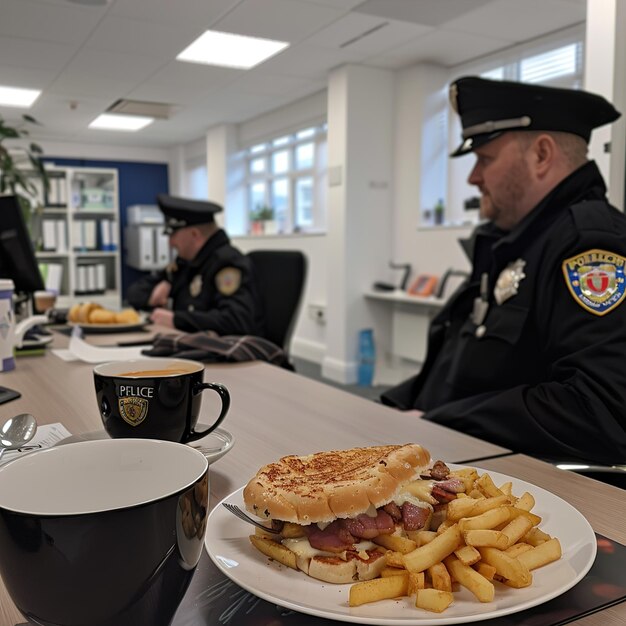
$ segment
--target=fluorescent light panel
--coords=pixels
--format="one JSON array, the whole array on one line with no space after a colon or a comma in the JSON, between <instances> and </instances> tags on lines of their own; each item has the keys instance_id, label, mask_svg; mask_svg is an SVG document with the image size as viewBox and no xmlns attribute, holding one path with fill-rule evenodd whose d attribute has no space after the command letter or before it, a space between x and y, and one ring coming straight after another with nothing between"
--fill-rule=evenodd
<instances>
[{"instance_id":1,"label":"fluorescent light panel","mask_svg":"<svg viewBox=\"0 0 626 626\"><path fill-rule=\"evenodd\" d=\"M131 132L141 130L153 122L155 118L141 116L109 114L102 114L89 124L89 128L112 130Z\"/></svg>"},{"instance_id":2,"label":"fluorescent light panel","mask_svg":"<svg viewBox=\"0 0 626 626\"><path fill-rule=\"evenodd\" d=\"M5 86L0 86L0 105L14 107L29 108L41 94L41 90L36 90L13 87Z\"/></svg>"},{"instance_id":3,"label":"fluorescent light panel","mask_svg":"<svg viewBox=\"0 0 626 626\"><path fill-rule=\"evenodd\" d=\"M208 30L177 56L178 60L182 61L242 69L249 69L259 64L287 47L290 43L272 40Z\"/></svg>"}]
</instances>

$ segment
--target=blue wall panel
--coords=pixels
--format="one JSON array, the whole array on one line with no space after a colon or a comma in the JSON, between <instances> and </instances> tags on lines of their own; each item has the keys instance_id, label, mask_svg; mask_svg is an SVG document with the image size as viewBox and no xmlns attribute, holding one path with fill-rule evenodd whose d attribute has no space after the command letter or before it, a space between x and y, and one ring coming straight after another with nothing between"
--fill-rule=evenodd
<instances>
[{"instance_id":1,"label":"blue wall panel","mask_svg":"<svg viewBox=\"0 0 626 626\"><path fill-rule=\"evenodd\" d=\"M168 193L168 165L164 163L149 163L139 162L57 158L46 156L43 161L53 163L58 166L77 167L114 168L118 170L119 197L120 215L119 223L120 231L119 236L122 265L122 297L125 298L126 290L131 283L146 273L126 266L125 255L124 228L127 222L127 207L137 204L155 204L157 193Z\"/></svg>"}]
</instances>

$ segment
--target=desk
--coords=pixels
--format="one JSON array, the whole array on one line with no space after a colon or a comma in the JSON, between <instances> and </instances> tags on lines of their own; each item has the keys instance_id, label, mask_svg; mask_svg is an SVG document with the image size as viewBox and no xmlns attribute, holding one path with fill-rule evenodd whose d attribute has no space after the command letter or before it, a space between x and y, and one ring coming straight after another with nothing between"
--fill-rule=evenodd
<instances>
[{"instance_id":1,"label":"desk","mask_svg":"<svg viewBox=\"0 0 626 626\"><path fill-rule=\"evenodd\" d=\"M423 363L426 353L428 329L431 320L445 304L445 299L429 296L424 297L408 295L404 290L396 290L391 292L369 291L365 293L366 299L392 306L391 317L392 330L391 335L391 351L394 356L411 360L418 363Z\"/></svg>"},{"instance_id":2,"label":"desk","mask_svg":"<svg viewBox=\"0 0 626 626\"><path fill-rule=\"evenodd\" d=\"M247 482L260 466L287 454L306 454L314 451L391 443L419 442L428 448L434 456L451 462L460 462L506 454L507 450L386 407L265 363L255 362L242 364L207 365L205 379L223 383L229 388L232 398L231 410L223 425L236 438L233 450L210 467L210 507L215 506L221 499ZM43 357L20 358L16 370L3 375L3 384L21 390L23 397L1 407L0 420L23 411L33 413L40 424L61 421L74 435L99 429L101 425L93 390L92 366L81 362L64 362L50 353ZM516 455L490 461L476 461L476 465L514 475L548 488L552 484L571 497L570 501L588 517L597 531L626 543L623 521L626 513L623 491L576 475L562 472L542 463ZM202 587L209 563L208 556L204 553L189 590L173 625L205 624L192 600ZM616 626L624 623L625 607L605 611L580 623L586 626ZM0 626L10 626L23 620L0 584ZM215 410L208 395L203 401L200 422ZM114 343L116 335L94 336L94 343ZM69 339L60 335L54 339L54 347L64 347ZM608 501L615 503L615 513L609 515ZM621 621L611 623L612 610ZM596 509L599 501L603 503L601 512Z\"/></svg>"}]
</instances>

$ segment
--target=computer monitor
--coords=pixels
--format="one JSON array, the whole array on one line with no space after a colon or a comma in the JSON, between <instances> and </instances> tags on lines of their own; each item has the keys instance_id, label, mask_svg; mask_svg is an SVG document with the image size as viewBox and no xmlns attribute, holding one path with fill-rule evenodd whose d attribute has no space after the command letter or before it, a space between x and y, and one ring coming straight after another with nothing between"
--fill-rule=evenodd
<instances>
[{"instance_id":1,"label":"computer monitor","mask_svg":"<svg viewBox=\"0 0 626 626\"><path fill-rule=\"evenodd\" d=\"M13 280L16 293L31 294L35 291L46 289L41 275L19 201L16 196L0 196L0 278L8 278Z\"/></svg>"}]
</instances>

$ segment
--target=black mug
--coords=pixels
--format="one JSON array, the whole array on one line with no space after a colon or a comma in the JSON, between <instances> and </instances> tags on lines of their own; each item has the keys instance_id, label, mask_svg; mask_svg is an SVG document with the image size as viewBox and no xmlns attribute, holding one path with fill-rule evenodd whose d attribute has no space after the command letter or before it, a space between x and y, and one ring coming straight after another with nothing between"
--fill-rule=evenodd
<instances>
[{"instance_id":1,"label":"black mug","mask_svg":"<svg viewBox=\"0 0 626 626\"><path fill-rule=\"evenodd\" d=\"M140 439L110 439L75 443L28 454L0 467L0 574L13 601L30 622L47 626L86 624L93 626L168 626L185 594L202 552L208 512L208 461L198 450L172 442Z\"/></svg>"},{"instance_id":2,"label":"black mug","mask_svg":"<svg viewBox=\"0 0 626 626\"><path fill-rule=\"evenodd\" d=\"M227 388L220 384L203 382L204 364L190 360L169 358L147 358L141 359L100 364L93 369L97 401L105 430L113 438L129 437L167 440L182 443L196 441L213 431L225 418L230 406L230 396ZM221 408L218 416L209 427L200 431L195 430L201 406L202 392L207 389L213 390L220 396Z\"/></svg>"}]
</instances>

